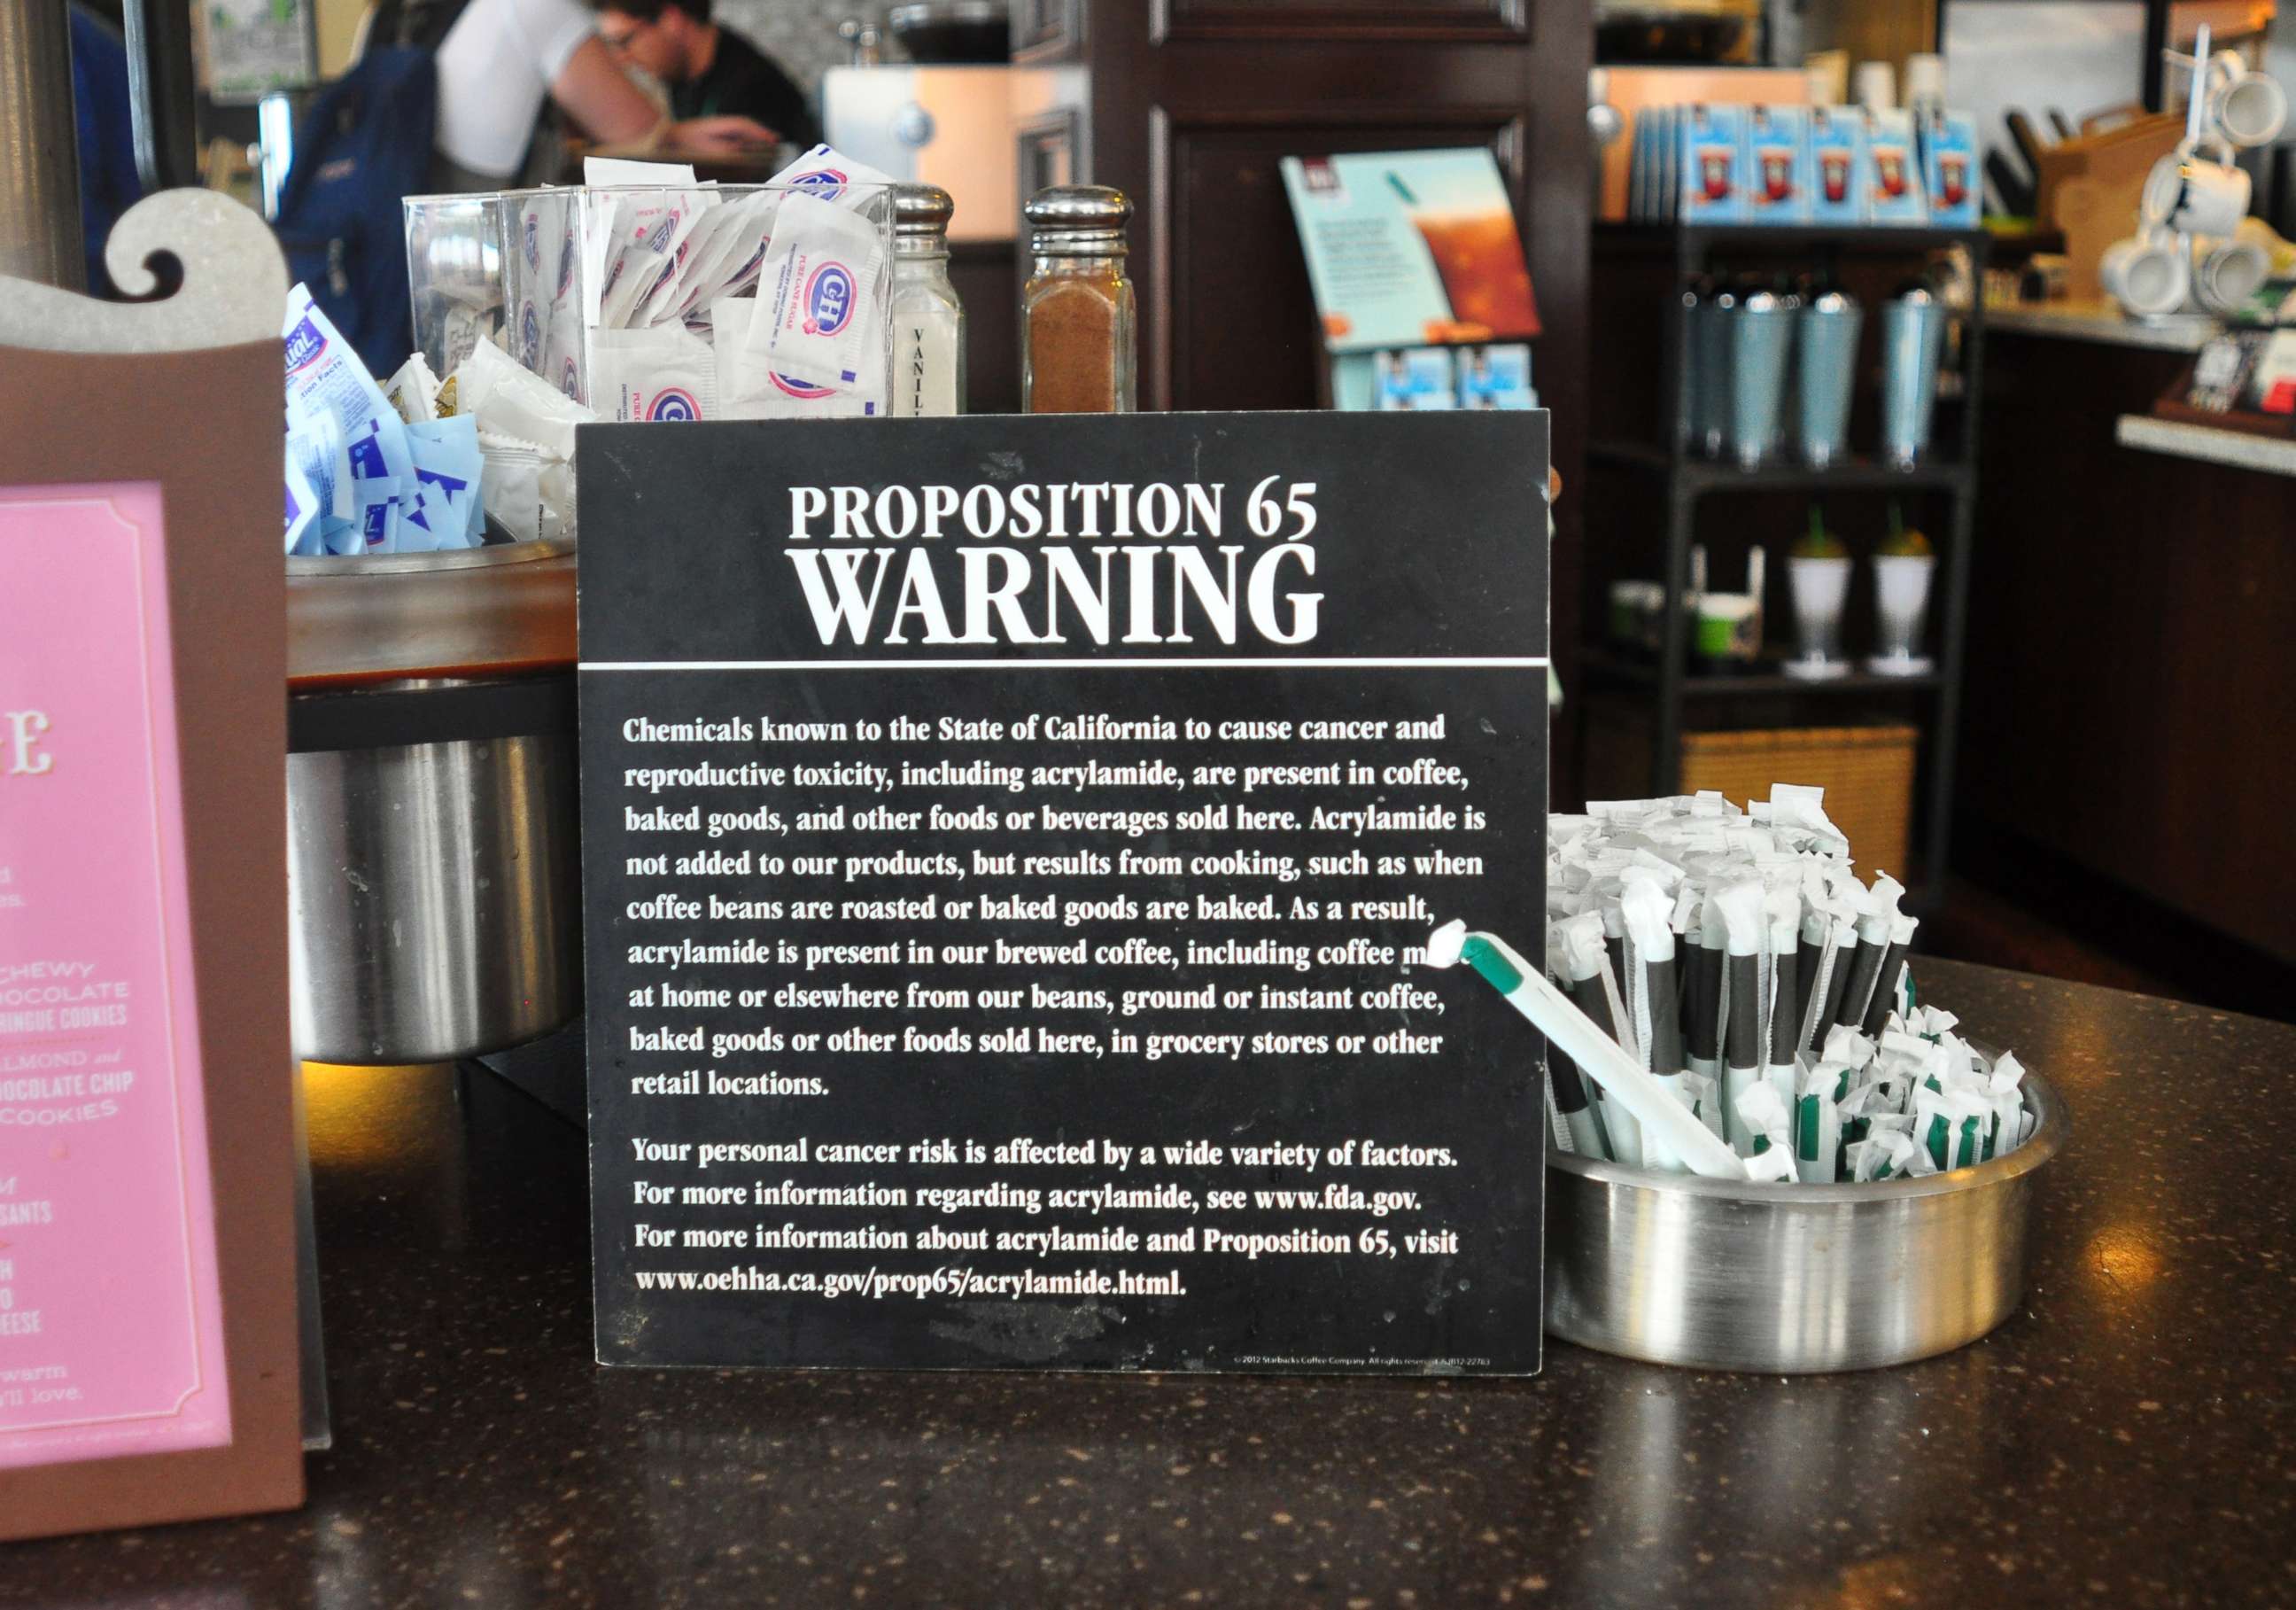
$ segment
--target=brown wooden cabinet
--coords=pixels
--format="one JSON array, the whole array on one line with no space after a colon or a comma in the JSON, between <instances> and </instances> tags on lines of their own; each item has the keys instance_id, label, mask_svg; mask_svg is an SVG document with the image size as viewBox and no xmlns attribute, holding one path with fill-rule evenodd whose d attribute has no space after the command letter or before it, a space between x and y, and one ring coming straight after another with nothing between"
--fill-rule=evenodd
<instances>
[{"instance_id":1,"label":"brown wooden cabinet","mask_svg":"<svg viewBox=\"0 0 2296 1610\"><path fill-rule=\"evenodd\" d=\"M1013 37L1021 84L1021 187L1068 178L1116 185L1136 199L1132 248L1141 311L1139 405L1152 409L1308 408L1318 403L1317 327L1303 260L1277 168L1284 155L1484 144L1495 154L1521 222L1546 334L1535 344L1534 381L1554 417L1554 464L1571 489L1582 464L1590 189L1586 112L1592 38L1590 0L1016 0ZM1568 494L1559 507L1553 597L1578 596L1578 512ZM1568 686L1576 686L1577 611L1555 612L1554 654Z\"/></svg>"}]
</instances>

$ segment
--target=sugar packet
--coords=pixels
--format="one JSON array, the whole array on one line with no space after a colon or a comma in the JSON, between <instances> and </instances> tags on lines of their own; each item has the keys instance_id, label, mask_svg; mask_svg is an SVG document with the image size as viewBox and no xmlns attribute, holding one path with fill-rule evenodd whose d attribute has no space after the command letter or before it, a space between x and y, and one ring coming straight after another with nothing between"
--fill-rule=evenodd
<instances>
[{"instance_id":1,"label":"sugar packet","mask_svg":"<svg viewBox=\"0 0 2296 1610\"><path fill-rule=\"evenodd\" d=\"M775 188L852 207L895 182L890 175L845 155L826 144L817 144L772 177L769 184Z\"/></svg>"},{"instance_id":2,"label":"sugar packet","mask_svg":"<svg viewBox=\"0 0 2296 1610\"><path fill-rule=\"evenodd\" d=\"M515 439L536 445L561 461L572 461L575 426L598 418L593 410L569 398L546 381L522 367L492 342L481 342L450 379L455 390L457 413L475 418L480 431Z\"/></svg>"},{"instance_id":3,"label":"sugar packet","mask_svg":"<svg viewBox=\"0 0 2296 1610\"><path fill-rule=\"evenodd\" d=\"M886 412L885 399L866 388L840 390L754 365L747 353L745 335L756 304L748 299L719 300L711 307L720 417L731 419L882 417Z\"/></svg>"},{"instance_id":4,"label":"sugar packet","mask_svg":"<svg viewBox=\"0 0 2296 1610\"><path fill-rule=\"evenodd\" d=\"M703 209L718 205L720 199L704 190L641 191L611 197L613 222L606 251L596 328L627 328L641 303L676 272L679 251Z\"/></svg>"},{"instance_id":5,"label":"sugar packet","mask_svg":"<svg viewBox=\"0 0 2296 1610\"><path fill-rule=\"evenodd\" d=\"M717 367L710 342L674 323L647 328L597 331L593 340L594 397L601 415L625 422L688 422L720 417Z\"/></svg>"},{"instance_id":6,"label":"sugar packet","mask_svg":"<svg viewBox=\"0 0 2296 1610\"><path fill-rule=\"evenodd\" d=\"M812 383L835 390L883 390L888 332L878 284L883 267L883 240L878 228L864 218L808 193L785 194L775 215L773 236L762 265L758 292L742 358L743 367L807 377Z\"/></svg>"}]
</instances>

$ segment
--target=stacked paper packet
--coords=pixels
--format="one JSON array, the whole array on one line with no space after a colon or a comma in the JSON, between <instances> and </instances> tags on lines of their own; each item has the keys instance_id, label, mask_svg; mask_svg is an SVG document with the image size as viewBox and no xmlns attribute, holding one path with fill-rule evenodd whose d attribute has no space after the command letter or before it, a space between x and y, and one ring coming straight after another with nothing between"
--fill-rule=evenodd
<instances>
[{"instance_id":1,"label":"stacked paper packet","mask_svg":"<svg viewBox=\"0 0 2296 1610\"><path fill-rule=\"evenodd\" d=\"M695 179L691 167L590 159L584 177L592 189L583 210L583 324L588 329L588 394L600 416L626 421L882 416L889 390L885 213L893 180L821 144L775 176L767 190L728 196ZM544 346L558 312L529 321ZM526 202L528 210L547 209L554 200L545 193ZM533 219L521 219L521 236L541 232Z\"/></svg>"},{"instance_id":2,"label":"stacked paper packet","mask_svg":"<svg viewBox=\"0 0 2296 1610\"><path fill-rule=\"evenodd\" d=\"M291 295L286 344L285 552L291 555L382 555L482 546L491 515L502 537L516 541L569 535L572 530L574 426L597 416L525 369L492 341L480 341L442 386L418 352L381 387L299 285Z\"/></svg>"},{"instance_id":3,"label":"stacked paper packet","mask_svg":"<svg viewBox=\"0 0 2296 1610\"><path fill-rule=\"evenodd\" d=\"M443 385L419 353L381 386L299 284L286 317L285 551L291 554L389 554L481 545L491 515L501 537L525 541L572 535L574 426L591 420L683 422L706 419L882 416L889 392L888 267L882 226L891 179L821 144L753 193L722 194L683 166L590 159L586 191L537 192L521 200L512 247L514 310L493 339L476 339Z\"/></svg>"},{"instance_id":4,"label":"stacked paper packet","mask_svg":"<svg viewBox=\"0 0 2296 1610\"><path fill-rule=\"evenodd\" d=\"M1916 921L1898 909L1903 888L1884 872L1864 881L1853 871L1848 842L1824 813L1822 791L1781 784L1742 813L1718 794L1591 804L1586 815L1550 817L1546 966L1570 999L1759 1177L1810 1183L1883 1179L1966 1167L2012 1151L2031 1133L2014 1056L1988 1056L1957 1035L1952 1014L1915 1004L1906 957ZM1679 1171L1683 1160L1560 1052L1549 1051L1550 1122L1558 1148L1649 1168Z\"/></svg>"},{"instance_id":5,"label":"stacked paper packet","mask_svg":"<svg viewBox=\"0 0 2296 1610\"><path fill-rule=\"evenodd\" d=\"M411 399L420 391L424 403L406 414L390 398L300 283L290 294L283 333L286 388L285 553L304 555L415 552L478 546L484 533L480 489L481 456L475 420L442 419L412 366L429 375L419 357L391 382L395 390Z\"/></svg>"}]
</instances>

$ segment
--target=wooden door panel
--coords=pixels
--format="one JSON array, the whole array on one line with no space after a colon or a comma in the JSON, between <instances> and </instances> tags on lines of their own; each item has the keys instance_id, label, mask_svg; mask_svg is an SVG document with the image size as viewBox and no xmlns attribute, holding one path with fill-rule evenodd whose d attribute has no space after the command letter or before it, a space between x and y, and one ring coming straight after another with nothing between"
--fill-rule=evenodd
<instances>
[{"instance_id":1,"label":"wooden door panel","mask_svg":"<svg viewBox=\"0 0 2296 1610\"><path fill-rule=\"evenodd\" d=\"M1530 36L1527 0L1154 0L1151 37L1158 42L1209 39L1304 43L1365 40L1521 43Z\"/></svg>"},{"instance_id":2,"label":"wooden door panel","mask_svg":"<svg viewBox=\"0 0 2296 1610\"><path fill-rule=\"evenodd\" d=\"M1276 164L1288 154L1489 144L1497 154L1524 233L1545 333L1534 347L1534 381L1554 414L1554 459L1567 484L1554 549L1554 598L1576 604L1578 582L1578 476L1584 435L1589 179L1585 111L1593 36L1590 0L1068 0L1081 25L1082 170L1090 181L1123 188L1137 205L1130 241L1142 306L1139 399L1144 409L1314 407L1319 365L1312 299ZM1567 684L1575 671L1578 609L1555 612L1554 651ZM1570 798L1570 743L1557 744L1559 798Z\"/></svg>"}]
</instances>

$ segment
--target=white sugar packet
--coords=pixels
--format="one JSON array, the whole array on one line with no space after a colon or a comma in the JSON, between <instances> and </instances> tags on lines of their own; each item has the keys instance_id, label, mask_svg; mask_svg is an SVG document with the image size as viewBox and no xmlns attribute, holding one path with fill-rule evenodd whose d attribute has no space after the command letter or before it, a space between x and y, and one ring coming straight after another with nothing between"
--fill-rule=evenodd
<instances>
[{"instance_id":1,"label":"white sugar packet","mask_svg":"<svg viewBox=\"0 0 2296 1610\"><path fill-rule=\"evenodd\" d=\"M605 277L594 324L603 329L630 326L640 305L676 272L678 250L704 209L717 207L720 200L711 192L698 189L634 192L612 196L613 226L606 256Z\"/></svg>"},{"instance_id":2,"label":"white sugar packet","mask_svg":"<svg viewBox=\"0 0 2296 1610\"><path fill-rule=\"evenodd\" d=\"M683 292L676 312L685 316L749 290L755 283L768 248L781 196L769 191L742 197L714 211L709 220L712 226L707 242L699 243L680 278Z\"/></svg>"},{"instance_id":3,"label":"white sugar packet","mask_svg":"<svg viewBox=\"0 0 2296 1610\"><path fill-rule=\"evenodd\" d=\"M775 175L769 182L775 188L808 194L816 199L853 208L895 183L890 175L847 156L824 143L816 145Z\"/></svg>"},{"instance_id":4,"label":"white sugar packet","mask_svg":"<svg viewBox=\"0 0 2296 1610\"><path fill-rule=\"evenodd\" d=\"M749 299L728 299L712 304L720 417L732 419L882 417L887 412L885 398L864 390L838 390L800 377L787 376L753 364L747 352L745 336L755 306Z\"/></svg>"},{"instance_id":5,"label":"white sugar packet","mask_svg":"<svg viewBox=\"0 0 2296 1610\"><path fill-rule=\"evenodd\" d=\"M625 422L690 422L720 417L717 367L710 343L675 323L642 329L597 331L592 350L594 399L601 415Z\"/></svg>"},{"instance_id":6,"label":"white sugar packet","mask_svg":"<svg viewBox=\"0 0 2296 1610\"><path fill-rule=\"evenodd\" d=\"M812 383L837 390L883 390L888 328L878 290L883 266L883 239L877 226L853 212L801 192L785 194L776 212L742 360L744 368L807 377Z\"/></svg>"}]
</instances>

